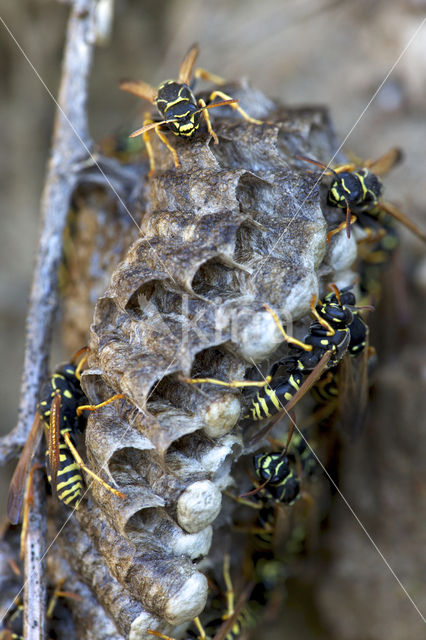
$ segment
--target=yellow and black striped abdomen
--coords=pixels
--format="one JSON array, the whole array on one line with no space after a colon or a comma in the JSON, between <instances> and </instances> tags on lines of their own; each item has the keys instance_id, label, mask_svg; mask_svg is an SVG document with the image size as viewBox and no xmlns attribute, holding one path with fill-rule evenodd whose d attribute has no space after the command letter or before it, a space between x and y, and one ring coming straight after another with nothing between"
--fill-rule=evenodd
<instances>
[{"instance_id":1,"label":"yellow and black striped abdomen","mask_svg":"<svg viewBox=\"0 0 426 640\"><path fill-rule=\"evenodd\" d=\"M303 375L297 371L284 378L280 378L273 380L271 384L267 385L257 392L256 396L252 399L248 414L244 418L256 421L268 418L283 410L284 407L298 391L303 381Z\"/></svg>"},{"instance_id":2,"label":"yellow and black striped abdomen","mask_svg":"<svg viewBox=\"0 0 426 640\"><path fill-rule=\"evenodd\" d=\"M79 465L76 463L66 443L60 441L59 448L59 466L56 481L56 489L59 499L68 506L78 508L83 488L83 479ZM48 479L51 483L51 477L49 473ZM60 433L62 437L65 430Z\"/></svg>"},{"instance_id":3,"label":"yellow and black striped abdomen","mask_svg":"<svg viewBox=\"0 0 426 640\"><path fill-rule=\"evenodd\" d=\"M45 385L42 391L37 410L44 425L48 443L50 442L49 432L51 428L51 422L53 418L54 428L58 430L58 441L55 445L59 451L59 461L55 484L57 494L60 500L70 507L78 507L83 489L83 480L81 471L64 439L64 434L68 434L73 444L77 434L85 423L85 418L77 416L77 407L87 403L87 399L81 388L79 380L76 375L76 365L67 364L58 368ZM54 400L60 398L60 403L55 414L51 415ZM45 456L57 455L47 450ZM48 480L52 482L51 474L49 470ZM57 421L55 427L55 416Z\"/></svg>"}]
</instances>

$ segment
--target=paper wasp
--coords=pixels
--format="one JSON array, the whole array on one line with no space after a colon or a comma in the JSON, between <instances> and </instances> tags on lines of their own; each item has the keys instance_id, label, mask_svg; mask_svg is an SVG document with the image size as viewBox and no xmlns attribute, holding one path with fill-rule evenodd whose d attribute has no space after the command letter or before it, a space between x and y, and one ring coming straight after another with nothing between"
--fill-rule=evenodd
<instances>
[{"instance_id":1,"label":"paper wasp","mask_svg":"<svg viewBox=\"0 0 426 640\"><path fill-rule=\"evenodd\" d=\"M71 362L64 365L60 365L42 387L34 421L10 484L7 508L8 518L12 524L18 524L24 497L24 486L33 455L39 443L42 425L46 434L48 466L49 470L48 478L54 492L62 502L71 507L78 508L83 489L82 470L87 473L111 492L123 499L126 495L110 486L85 465L76 448L75 441L79 431L84 430L86 419L81 413L85 410L95 410L123 396L118 394L97 405L90 405L80 386L81 368L87 358L87 354L76 364L77 359L88 349L85 348L76 353Z\"/></svg>"},{"instance_id":2,"label":"paper wasp","mask_svg":"<svg viewBox=\"0 0 426 640\"><path fill-rule=\"evenodd\" d=\"M378 176L387 173L402 157L401 150L393 148L375 161L366 161L363 168L358 168L352 163L331 168L315 160L302 156L297 156L298 159L317 165L333 176L327 195L327 204L334 207L338 207L346 210L346 219L336 228L328 233L327 240L345 228L349 239L351 225L358 220L363 227L370 228L371 224L384 226L388 217L393 217L409 229L421 239L426 242L426 234L419 229L408 217L392 204L385 202L381 199L383 187L382 183Z\"/></svg>"},{"instance_id":3,"label":"paper wasp","mask_svg":"<svg viewBox=\"0 0 426 640\"><path fill-rule=\"evenodd\" d=\"M282 504L289 505L293 504L299 495L300 485L299 479L292 469L290 463L290 459L286 454L287 446L283 452L276 453L272 452L256 454L253 461L256 476L260 483L260 495L267 501L278 502Z\"/></svg>"},{"instance_id":4,"label":"paper wasp","mask_svg":"<svg viewBox=\"0 0 426 640\"><path fill-rule=\"evenodd\" d=\"M350 341L348 347L347 356L340 361L339 365L328 370L311 390L319 407L317 418L325 419L333 413L338 407L341 420L352 435L358 433L365 416L368 396L368 360L373 350L369 345L369 327L360 315L361 308L356 306L356 300L351 285L341 290L328 294L325 298L330 304L339 300L341 304L351 309L353 316L353 322L349 325ZM363 307L368 310L373 307Z\"/></svg>"},{"instance_id":5,"label":"paper wasp","mask_svg":"<svg viewBox=\"0 0 426 640\"><path fill-rule=\"evenodd\" d=\"M202 116L206 123L208 131L217 145L219 139L213 130L208 112L212 108L228 105L239 112L246 121L256 124L264 124L259 120L252 118L237 104L237 100L233 99L222 91L216 90L211 93L207 105L201 97L197 102L190 85L193 68L199 52L198 45L194 44L189 50L181 63L177 81L169 80L164 82L156 89L144 82L124 81L120 82L120 88L148 101L156 107L162 117L161 121L154 121L149 117L144 119L143 127L133 132L130 137L142 135L144 139L150 163L149 178L153 175L155 168L154 156L149 136L149 131L154 130L160 139L172 154L175 167L180 167L178 155L161 129L165 126L175 135L186 138L191 138L199 128ZM222 79L202 69L196 69L194 77L210 80L217 84L225 84ZM217 98L221 98L220 102L212 102Z\"/></svg>"},{"instance_id":6,"label":"paper wasp","mask_svg":"<svg viewBox=\"0 0 426 640\"><path fill-rule=\"evenodd\" d=\"M253 387L262 387L251 401L249 413L243 418L253 420L263 420L283 411L289 411L319 378L324 371L337 365L347 351L351 338L350 327L354 319L353 313L349 307L340 300L336 297L327 296L317 307L315 295L311 301L311 311L315 318L309 327L307 336L301 341L289 336L281 325L277 315L268 305L264 304L264 308L272 315L284 338L290 346L291 354L274 364L263 382L251 381L234 381L226 382L211 378L180 378L181 380L192 384L209 383L235 388ZM283 366L286 370L286 374L276 376L277 371Z\"/></svg>"}]
</instances>

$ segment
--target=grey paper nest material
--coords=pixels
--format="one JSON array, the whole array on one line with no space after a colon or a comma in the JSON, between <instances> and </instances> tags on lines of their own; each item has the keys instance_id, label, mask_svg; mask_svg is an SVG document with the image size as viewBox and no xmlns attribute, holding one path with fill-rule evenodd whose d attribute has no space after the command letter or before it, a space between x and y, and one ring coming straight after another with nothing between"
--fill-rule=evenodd
<instances>
[{"instance_id":1,"label":"grey paper nest material","mask_svg":"<svg viewBox=\"0 0 426 640\"><path fill-rule=\"evenodd\" d=\"M228 89L252 115L277 124L253 125L224 110L213 117L220 143L217 147L203 134L192 142L173 139L182 166L175 170L170 153L156 140L154 147L157 170L149 185L149 207L142 221L142 231L112 275L109 287L96 305L90 338L90 369L83 374L82 385L94 403L121 392L126 398L90 415L86 435L89 462L97 472L105 461L107 473L128 496L123 502L95 483L90 489L100 509L80 513L79 521L107 562L111 575L149 612L145 629L154 624L149 616L156 616L156 626L166 630L202 612L207 596L206 578L198 571L196 561L209 554L215 520L220 511L221 491L232 484L231 466L244 451L241 428L236 427L240 414L242 396L239 391L209 387L208 393L179 381L177 374L240 379L251 364L268 358L282 339L270 315L261 308L265 301L295 322L307 314L311 297L322 289L320 277L338 281L336 272L348 269L356 254L355 241L335 236L327 252L325 220L320 205L319 188L314 177L294 155L301 154L327 161L334 151L333 135L324 109L283 110L243 85ZM135 636L144 638L143 624Z\"/></svg>"}]
</instances>

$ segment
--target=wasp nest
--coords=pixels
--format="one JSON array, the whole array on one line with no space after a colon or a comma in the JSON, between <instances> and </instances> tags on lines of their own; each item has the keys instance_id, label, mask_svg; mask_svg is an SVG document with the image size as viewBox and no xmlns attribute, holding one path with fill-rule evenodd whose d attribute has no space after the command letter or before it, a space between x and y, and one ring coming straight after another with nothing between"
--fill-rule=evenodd
<instances>
[{"instance_id":1,"label":"wasp nest","mask_svg":"<svg viewBox=\"0 0 426 640\"><path fill-rule=\"evenodd\" d=\"M230 527L233 514L221 512L222 491L234 485L233 468L239 457L254 450L246 447L244 430L238 426L243 398L241 391L215 386L201 388L179 381L179 374L241 380L248 368L271 357L282 338L271 316L261 308L266 301L283 317L295 321L307 316L312 295L324 292L326 282L349 283L349 269L356 256L356 242L340 233L326 244L327 225L320 205L320 190L317 180L295 155L309 156L327 162L336 147L326 110L315 108L287 109L276 105L244 84L225 88L249 114L266 122L262 125L248 123L228 107L216 108L213 119L219 145L202 133L192 141L172 139L182 165L175 170L170 153L158 140L153 142L157 171L147 185L145 210L131 210L141 224L140 233L113 272L106 292L97 300L91 330L89 367L82 376L82 386L92 402L99 402L118 392L125 397L91 414L85 435L89 465L127 494L123 501L95 482L90 489L96 505L82 506L77 516L81 529L74 523L61 547L68 563L89 585L124 637L148 639L147 628L169 633L204 610L208 591L206 576L200 570L204 558L222 556L218 527Z\"/></svg>"}]
</instances>

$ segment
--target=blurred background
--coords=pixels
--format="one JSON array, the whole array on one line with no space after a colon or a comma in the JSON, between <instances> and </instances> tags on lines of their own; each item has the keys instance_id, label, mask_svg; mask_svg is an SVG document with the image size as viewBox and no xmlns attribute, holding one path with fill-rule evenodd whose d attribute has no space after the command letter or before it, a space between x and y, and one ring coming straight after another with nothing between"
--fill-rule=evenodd
<instances>
[{"instance_id":1,"label":"blurred background","mask_svg":"<svg viewBox=\"0 0 426 640\"><path fill-rule=\"evenodd\" d=\"M120 78L143 79L156 87L165 78L175 78L180 61L193 41L200 43L199 65L230 80L246 76L255 87L289 105L328 105L339 142L349 135L344 148L362 158L376 158L395 145L404 150L404 162L385 178L385 196L426 229L426 22L410 42L426 15L426 0L167 0L115 0L112 36L105 46L97 49L90 84L89 111L92 137L97 141L124 128L140 126L143 109L135 98L117 90ZM340 488L421 611L426 615L426 429L424 390L426 379L425 319L426 262L423 244L400 226L401 244L398 278L403 280L404 302L394 290L394 300L376 314L376 342L380 364L376 379L376 400L361 438L342 452ZM6 433L16 422L25 334L24 324L38 234L39 206L53 122L54 104L4 27L0 23L0 141L2 152L0 158L1 205L0 262L1 431ZM424 637L424 622L344 503L336 497L320 555L289 587L289 602L276 635L309 640L314 638L413 639ZM49 0L21 0L20 4L1 0L1 16L53 94L57 95L68 10L67 4ZM390 71L390 75L370 104L371 99Z\"/></svg>"}]
</instances>

